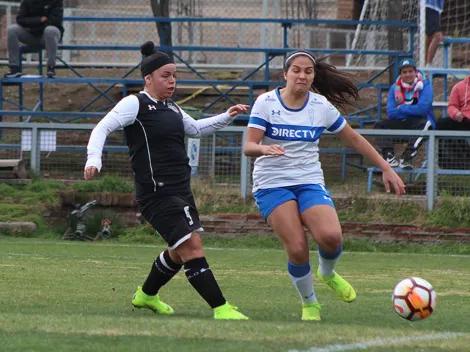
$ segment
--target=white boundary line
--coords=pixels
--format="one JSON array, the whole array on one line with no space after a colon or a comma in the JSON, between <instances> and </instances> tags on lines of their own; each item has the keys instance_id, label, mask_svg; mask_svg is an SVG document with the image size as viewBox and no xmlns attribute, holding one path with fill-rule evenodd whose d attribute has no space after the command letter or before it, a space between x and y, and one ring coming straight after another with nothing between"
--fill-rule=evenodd
<instances>
[{"instance_id":1,"label":"white boundary line","mask_svg":"<svg viewBox=\"0 0 470 352\"><path fill-rule=\"evenodd\" d=\"M352 344L338 344L328 345L324 347L316 348L318 347L312 347L306 350L289 350L289 352L324 352L345 351L362 350L366 350L370 347L383 347L396 344L404 344L412 342L422 341L439 340L448 340L467 335L468 334L460 333L446 332L445 333L422 335L420 336L396 337L384 339L381 338Z\"/></svg>"}]
</instances>

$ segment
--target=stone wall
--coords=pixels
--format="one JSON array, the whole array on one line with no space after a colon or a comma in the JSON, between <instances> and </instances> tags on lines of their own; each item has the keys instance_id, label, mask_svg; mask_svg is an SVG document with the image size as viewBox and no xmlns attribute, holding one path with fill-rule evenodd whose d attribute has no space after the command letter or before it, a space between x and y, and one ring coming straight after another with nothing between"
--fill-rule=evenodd
<instances>
[{"instance_id":1,"label":"stone wall","mask_svg":"<svg viewBox=\"0 0 470 352\"><path fill-rule=\"evenodd\" d=\"M424 243L455 242L470 243L470 228L421 227L407 224L390 224L354 223L344 222L342 226L344 237L354 239L368 239L379 242L415 242ZM100 193L91 193L84 195L75 192L65 191L59 191L63 203L62 207L48 211L46 218L51 222L59 222L65 220L75 204L83 204L91 200L97 200L97 205L91 211L109 212L119 219L121 226L128 227L137 226L139 222L136 215L139 211L132 194L104 192ZM226 213L207 216L201 215L201 222L206 234L213 235L231 237L236 235L275 236L271 229L259 214L236 214Z\"/></svg>"},{"instance_id":2,"label":"stone wall","mask_svg":"<svg viewBox=\"0 0 470 352\"><path fill-rule=\"evenodd\" d=\"M379 242L413 242L426 243L449 242L461 242L470 243L470 228L419 227L414 225L400 224L342 223L343 234L344 238L357 239L368 239ZM247 234L269 236L274 235L270 228L259 215L255 214L242 215L240 214L220 214L213 216L202 216L201 221L206 233L213 235L228 236L233 236L239 234Z\"/></svg>"}]
</instances>

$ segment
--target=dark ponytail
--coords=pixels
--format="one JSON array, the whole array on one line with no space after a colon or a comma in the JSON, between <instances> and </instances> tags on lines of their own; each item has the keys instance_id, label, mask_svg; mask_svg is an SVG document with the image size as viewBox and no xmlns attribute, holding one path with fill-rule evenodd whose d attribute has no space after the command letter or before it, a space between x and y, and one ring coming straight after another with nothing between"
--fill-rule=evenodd
<instances>
[{"instance_id":1,"label":"dark ponytail","mask_svg":"<svg viewBox=\"0 0 470 352\"><path fill-rule=\"evenodd\" d=\"M311 88L315 91L324 96L334 105L344 109L346 105L354 106L359 97L358 89L355 84L353 75L343 71L339 71L336 67L325 62L326 58L318 59L308 52L303 50L291 53L286 58L284 66L284 70L287 71L291 65L294 57L302 55L310 58L314 64L315 76Z\"/></svg>"},{"instance_id":2,"label":"dark ponytail","mask_svg":"<svg viewBox=\"0 0 470 352\"><path fill-rule=\"evenodd\" d=\"M354 76L351 74L337 69L336 67L325 62L325 58L316 60L314 81L312 84L312 89L324 96L334 105L344 109L346 105L354 106L359 97L359 92L354 80Z\"/></svg>"}]
</instances>

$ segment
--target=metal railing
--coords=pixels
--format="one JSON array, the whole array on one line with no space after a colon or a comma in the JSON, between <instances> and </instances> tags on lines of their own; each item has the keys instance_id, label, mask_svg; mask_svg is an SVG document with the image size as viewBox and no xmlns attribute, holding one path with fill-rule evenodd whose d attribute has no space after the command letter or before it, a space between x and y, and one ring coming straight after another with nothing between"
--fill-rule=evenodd
<instances>
[{"instance_id":1,"label":"metal railing","mask_svg":"<svg viewBox=\"0 0 470 352\"><path fill-rule=\"evenodd\" d=\"M415 138L420 137L425 140L414 162L414 169L410 170L395 169L405 180L411 193L426 197L428 209L433 209L439 196L447 195L468 197L470 193L470 131L434 131L357 129L357 131L373 143L377 136L389 136L403 140L403 137ZM59 179L82 179L84 166L86 159L86 146L93 124L21 123L0 123L2 138L0 142L0 159L24 159L28 161L32 171L38 175L47 173L49 177ZM253 161L242 153L242 147L247 127L226 127L215 134L201 139L199 150L199 162L197 166L197 177L212 185L235 187L239 189L241 197L246 198L251 192L251 176ZM341 146L332 134L325 134L320 141L320 156L325 174L326 185L330 188L339 174L341 164L350 165L344 183L355 190L372 191L373 179L378 170L369 163L361 160L355 163L348 162L349 158L357 160L358 155ZM108 136L103 155L103 172L132 178L127 148L122 131L116 131Z\"/></svg>"},{"instance_id":2,"label":"metal railing","mask_svg":"<svg viewBox=\"0 0 470 352\"><path fill-rule=\"evenodd\" d=\"M173 46L222 46L258 48L323 48L335 54L335 49L351 50L352 36L356 33L354 29L336 28L340 26L355 26L359 24L368 25L378 24L382 26L399 28L409 36L404 46L411 47L411 50L401 50L413 53L413 38L418 26L412 23L400 22L357 21L325 19L262 18L261 8L258 17L255 12L249 15L261 18L220 18L227 13L220 13L220 17L186 17L176 16L168 18L147 17L148 11L141 14L131 11L102 11L98 8L92 10L83 8L66 8L64 10L64 23L65 31L62 44L75 46L86 45L135 45L152 38L158 44L158 36L156 32L155 24L164 22L173 24L172 37ZM261 54L245 52L186 52L184 58L192 64L202 67L214 67L249 68L259 63L263 58ZM63 51L62 56L64 60L74 65L89 65L98 66L111 64L128 66L135 63L137 56L130 52L106 52L91 49L87 51ZM0 1L0 8L5 8L6 27L14 23L14 14L19 4ZM364 55L363 50L354 50L351 54ZM273 62L278 68L282 67L282 60ZM125 22L126 31L121 29ZM32 57L28 54L29 63ZM335 63L340 67L345 65ZM185 31L181 33L183 26Z\"/></svg>"}]
</instances>

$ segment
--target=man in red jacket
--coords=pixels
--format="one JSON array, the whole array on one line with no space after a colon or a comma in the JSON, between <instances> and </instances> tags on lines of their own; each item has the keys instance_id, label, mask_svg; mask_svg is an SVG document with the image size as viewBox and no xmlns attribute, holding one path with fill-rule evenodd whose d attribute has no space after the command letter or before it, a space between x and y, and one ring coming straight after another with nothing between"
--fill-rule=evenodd
<instances>
[{"instance_id":1,"label":"man in red jacket","mask_svg":"<svg viewBox=\"0 0 470 352\"><path fill-rule=\"evenodd\" d=\"M19 69L19 63L21 59L19 56L19 50L20 42L25 44L34 48L45 48L47 53L47 76L51 78L55 76L55 67L57 48L64 31L62 24L63 18L63 0L22 0L17 18L17 23L8 28L8 35L9 71L5 74L5 78L20 77L22 74Z\"/></svg>"},{"instance_id":2,"label":"man in red jacket","mask_svg":"<svg viewBox=\"0 0 470 352\"><path fill-rule=\"evenodd\" d=\"M447 111L450 118L442 118L437 121L437 130L470 130L470 77L468 77L461 81L454 86L451 92L448 105Z\"/></svg>"}]
</instances>

